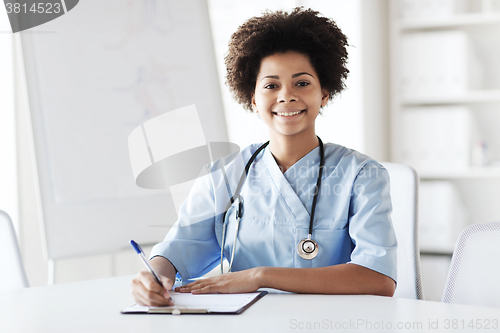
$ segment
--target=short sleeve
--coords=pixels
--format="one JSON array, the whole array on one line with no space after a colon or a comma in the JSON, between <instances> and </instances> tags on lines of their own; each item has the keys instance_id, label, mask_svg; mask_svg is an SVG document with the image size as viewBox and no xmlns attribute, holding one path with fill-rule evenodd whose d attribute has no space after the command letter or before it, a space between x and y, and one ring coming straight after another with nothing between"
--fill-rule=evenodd
<instances>
[{"instance_id":1,"label":"short sleeve","mask_svg":"<svg viewBox=\"0 0 500 333\"><path fill-rule=\"evenodd\" d=\"M388 172L383 166L373 161L369 161L360 170L354 182L350 200L349 217L349 233L354 245L350 263L361 265L390 277L395 281L397 280L397 265L396 261L397 243L391 220L392 206L390 195L390 185Z\"/></svg>"},{"instance_id":2,"label":"short sleeve","mask_svg":"<svg viewBox=\"0 0 500 333\"><path fill-rule=\"evenodd\" d=\"M209 174L199 178L195 182L189 195L180 208L178 219L168 233L164 241L154 246L150 255L150 259L156 256L161 256L167 258L174 266L184 281L190 278L202 276L210 271L219 263L220 257L220 246L216 238L215 229L215 198L210 173Z\"/></svg>"}]
</instances>

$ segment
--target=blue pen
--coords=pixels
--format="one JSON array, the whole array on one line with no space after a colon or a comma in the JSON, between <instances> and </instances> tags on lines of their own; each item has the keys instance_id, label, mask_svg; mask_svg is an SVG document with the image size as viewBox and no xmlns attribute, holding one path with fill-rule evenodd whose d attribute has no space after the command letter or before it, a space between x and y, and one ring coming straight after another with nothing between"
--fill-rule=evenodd
<instances>
[{"instance_id":1,"label":"blue pen","mask_svg":"<svg viewBox=\"0 0 500 333\"><path fill-rule=\"evenodd\" d=\"M149 264L141 247L133 240L131 240L130 243L131 245L137 253L144 264L149 271L154 277L156 281L159 285L163 287L163 285L160 280L158 276ZM170 300L172 301L172 299L170 296Z\"/></svg>"}]
</instances>

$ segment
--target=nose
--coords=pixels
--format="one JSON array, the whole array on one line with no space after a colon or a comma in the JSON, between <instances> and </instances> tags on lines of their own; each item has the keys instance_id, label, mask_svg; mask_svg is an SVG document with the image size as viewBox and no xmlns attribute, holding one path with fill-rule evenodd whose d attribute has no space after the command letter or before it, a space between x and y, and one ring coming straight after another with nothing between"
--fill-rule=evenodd
<instances>
[{"instance_id":1,"label":"nose","mask_svg":"<svg viewBox=\"0 0 500 333\"><path fill-rule=\"evenodd\" d=\"M284 86L283 87L280 91L280 93L278 96L278 102L283 103L295 101L299 100L298 99L298 97L293 89L293 88L288 87Z\"/></svg>"}]
</instances>

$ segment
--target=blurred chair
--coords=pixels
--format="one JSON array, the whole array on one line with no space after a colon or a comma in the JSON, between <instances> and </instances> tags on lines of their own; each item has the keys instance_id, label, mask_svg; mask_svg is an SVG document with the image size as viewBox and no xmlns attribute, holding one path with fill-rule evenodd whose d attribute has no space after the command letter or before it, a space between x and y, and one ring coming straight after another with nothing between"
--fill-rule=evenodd
<instances>
[{"instance_id":1,"label":"blurred chair","mask_svg":"<svg viewBox=\"0 0 500 333\"><path fill-rule=\"evenodd\" d=\"M8 214L0 210L0 291L15 289L24 288L29 286L18 245L17 239L12 222Z\"/></svg>"},{"instance_id":2,"label":"blurred chair","mask_svg":"<svg viewBox=\"0 0 500 333\"><path fill-rule=\"evenodd\" d=\"M500 308L500 289L498 286L500 279L500 222L492 222L490 223L481 223L472 225L467 228L461 233L454 251L446 285L441 302Z\"/></svg>"},{"instance_id":3,"label":"blurred chair","mask_svg":"<svg viewBox=\"0 0 500 333\"><path fill-rule=\"evenodd\" d=\"M420 266L420 256L418 244L418 221L417 217L418 205L418 177L415 171L410 167L405 165L385 162L380 163L387 169L390 177L390 190L393 209L392 217L392 221L398 243L397 258L397 285L394 297L416 299L424 299L421 281Z\"/></svg>"}]
</instances>

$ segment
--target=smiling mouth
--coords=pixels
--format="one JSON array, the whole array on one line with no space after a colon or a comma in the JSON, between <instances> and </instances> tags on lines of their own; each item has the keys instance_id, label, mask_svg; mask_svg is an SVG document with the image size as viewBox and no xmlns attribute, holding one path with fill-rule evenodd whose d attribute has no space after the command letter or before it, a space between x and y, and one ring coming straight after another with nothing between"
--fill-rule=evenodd
<instances>
[{"instance_id":1,"label":"smiling mouth","mask_svg":"<svg viewBox=\"0 0 500 333\"><path fill-rule=\"evenodd\" d=\"M303 112L305 112L305 109L303 110L292 111L284 112L279 111L275 112L271 112L275 115L283 117L287 117L297 115Z\"/></svg>"}]
</instances>

